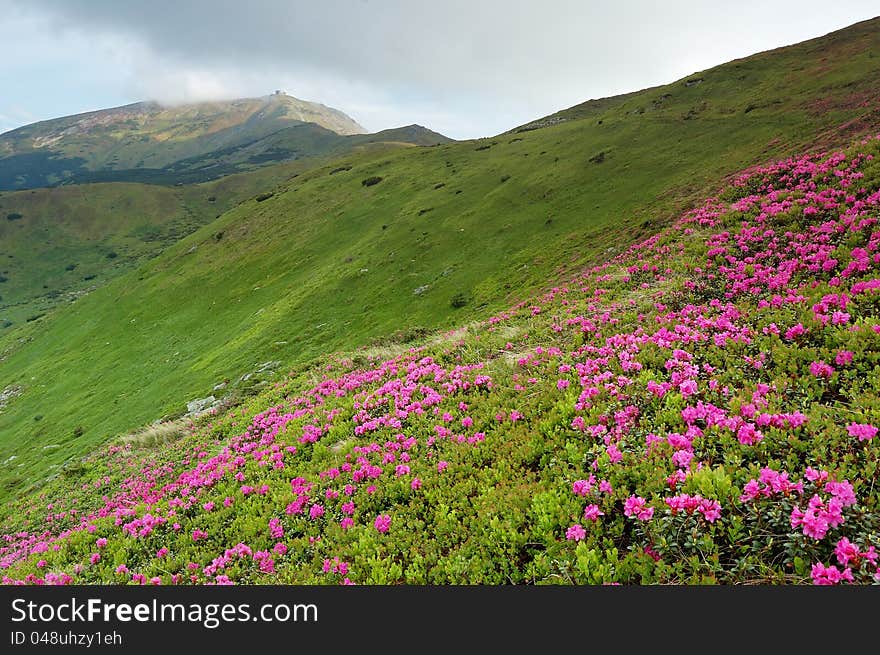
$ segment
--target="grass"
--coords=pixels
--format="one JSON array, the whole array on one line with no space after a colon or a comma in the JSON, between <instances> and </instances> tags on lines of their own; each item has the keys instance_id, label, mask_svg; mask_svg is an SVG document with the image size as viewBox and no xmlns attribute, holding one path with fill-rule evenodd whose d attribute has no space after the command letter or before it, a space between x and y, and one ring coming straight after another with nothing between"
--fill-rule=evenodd
<instances>
[{"instance_id":1,"label":"grass","mask_svg":"<svg viewBox=\"0 0 880 655\"><path fill-rule=\"evenodd\" d=\"M174 186L120 182L82 184L0 193L0 274L5 279L0 285L0 329L8 329L90 292L159 253L246 199L270 195L264 192L326 160L316 156L265 167L246 173L229 175L212 182ZM404 146L384 142L381 135L364 135L358 150L391 150Z\"/></svg>"},{"instance_id":2,"label":"grass","mask_svg":"<svg viewBox=\"0 0 880 655\"><path fill-rule=\"evenodd\" d=\"M23 391L0 415L0 462L15 454L14 464L0 469L6 495L135 426L182 414L186 401L207 395L220 380L236 380L272 360L294 369L329 351L356 348L382 336L448 328L525 298L552 279L617 252L638 239L649 235L737 170L817 144L845 141L878 125L878 23L876 19L812 42L734 62L696 75L704 81L687 87L686 81L573 108L550 126L511 132L491 139L393 151L359 151L282 184L270 199L242 203L152 259L71 305L0 336L0 386L19 385ZM383 179L370 187L362 183L371 177ZM39 447L51 443L60 447L44 452Z\"/></svg>"}]
</instances>

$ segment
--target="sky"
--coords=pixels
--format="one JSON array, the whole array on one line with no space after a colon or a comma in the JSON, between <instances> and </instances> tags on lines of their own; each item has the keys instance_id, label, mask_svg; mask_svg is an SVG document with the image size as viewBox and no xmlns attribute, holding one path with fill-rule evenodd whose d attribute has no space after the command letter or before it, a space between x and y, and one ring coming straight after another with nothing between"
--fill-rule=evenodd
<instances>
[{"instance_id":1,"label":"sky","mask_svg":"<svg viewBox=\"0 0 880 655\"><path fill-rule=\"evenodd\" d=\"M668 83L735 58L812 38L880 14L877 0L718 1L532 0L154 0L0 0L0 132L40 120L145 100L175 103L266 95L279 88L291 95L341 109L371 131L417 123L458 139L493 135L584 101Z\"/></svg>"}]
</instances>

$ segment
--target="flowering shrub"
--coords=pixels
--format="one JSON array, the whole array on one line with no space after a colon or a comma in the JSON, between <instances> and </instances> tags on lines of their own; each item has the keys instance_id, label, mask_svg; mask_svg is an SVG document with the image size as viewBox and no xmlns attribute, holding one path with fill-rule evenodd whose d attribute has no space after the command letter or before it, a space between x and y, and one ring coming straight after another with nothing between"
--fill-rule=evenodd
<instances>
[{"instance_id":1,"label":"flowering shrub","mask_svg":"<svg viewBox=\"0 0 880 655\"><path fill-rule=\"evenodd\" d=\"M844 152L795 158L749 171L668 229L570 280L477 325L442 336L384 361L367 355L325 357L310 369L284 379L246 404L205 420L182 439L154 450L112 445L91 457L74 476L63 476L5 509L0 564L7 584L453 583L767 582L864 585L878 580L878 466L880 299L880 139L869 139Z\"/></svg>"}]
</instances>

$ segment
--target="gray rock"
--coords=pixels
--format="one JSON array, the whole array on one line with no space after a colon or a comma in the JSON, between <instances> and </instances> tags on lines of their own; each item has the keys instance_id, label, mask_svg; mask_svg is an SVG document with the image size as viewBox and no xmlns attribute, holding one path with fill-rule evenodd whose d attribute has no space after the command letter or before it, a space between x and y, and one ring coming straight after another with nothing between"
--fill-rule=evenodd
<instances>
[{"instance_id":1,"label":"gray rock","mask_svg":"<svg viewBox=\"0 0 880 655\"><path fill-rule=\"evenodd\" d=\"M0 391L0 411L6 408L10 401L22 394L22 386L10 386Z\"/></svg>"},{"instance_id":2,"label":"gray rock","mask_svg":"<svg viewBox=\"0 0 880 655\"><path fill-rule=\"evenodd\" d=\"M198 414L207 410L216 402L216 397L212 395L205 398L191 401L187 403L187 409L188 415Z\"/></svg>"}]
</instances>

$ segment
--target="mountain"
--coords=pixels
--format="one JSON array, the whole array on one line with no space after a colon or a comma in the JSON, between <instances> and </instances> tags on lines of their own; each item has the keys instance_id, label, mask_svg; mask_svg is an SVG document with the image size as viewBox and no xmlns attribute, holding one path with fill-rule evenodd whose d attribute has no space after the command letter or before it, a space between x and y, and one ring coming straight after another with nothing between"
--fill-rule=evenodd
<instances>
[{"instance_id":1,"label":"mountain","mask_svg":"<svg viewBox=\"0 0 880 655\"><path fill-rule=\"evenodd\" d=\"M36 123L0 135L0 190L26 189L68 183L119 181L164 184L200 182L276 162L348 150L362 142L366 130L339 110L278 93L260 98L165 107L151 101ZM447 138L422 129L413 137L419 141L446 142Z\"/></svg>"},{"instance_id":2,"label":"mountain","mask_svg":"<svg viewBox=\"0 0 880 655\"><path fill-rule=\"evenodd\" d=\"M660 87L588 103L492 138L417 148L356 148L236 206L153 258L71 304L0 334L0 392L6 396L0 419L0 474L8 494L46 476L118 435L158 419L184 416L188 402L211 397L233 403L264 386L271 397L273 370L286 370L320 382L320 370L307 368L311 361L327 362L328 352L347 350L360 366L425 343L422 336L465 325L522 303L535 308L533 323L526 316L518 329L536 339L565 325L565 314L556 308L549 322L535 294L654 235L745 168L805 151L843 144L880 128L879 21L875 19L812 41L732 62ZM650 281L678 292L677 282Z\"/></svg>"}]
</instances>

